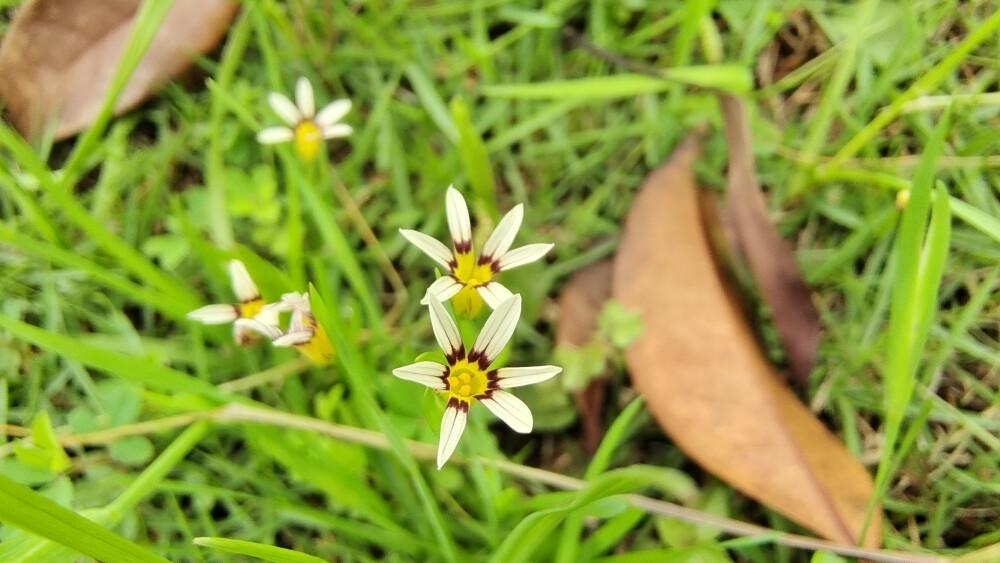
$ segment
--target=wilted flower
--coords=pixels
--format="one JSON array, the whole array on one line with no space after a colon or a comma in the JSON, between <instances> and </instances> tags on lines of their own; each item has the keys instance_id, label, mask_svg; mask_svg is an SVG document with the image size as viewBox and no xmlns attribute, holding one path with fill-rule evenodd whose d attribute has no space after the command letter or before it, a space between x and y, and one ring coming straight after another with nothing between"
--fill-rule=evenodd
<instances>
[{"instance_id":1,"label":"wilted flower","mask_svg":"<svg viewBox=\"0 0 1000 563\"><path fill-rule=\"evenodd\" d=\"M293 141L296 151L304 160L312 160L318 153L324 139L350 136L353 130L350 126L339 122L351 110L351 101L346 99L335 100L316 113L313 89L308 79L302 77L297 81L294 103L281 93L273 92L268 95L269 104L278 116L282 118L288 126L268 127L257 134L258 143L270 144Z\"/></svg>"},{"instance_id":2,"label":"wilted flower","mask_svg":"<svg viewBox=\"0 0 1000 563\"><path fill-rule=\"evenodd\" d=\"M485 243L482 253L477 260L474 252L471 224L467 205L463 195L450 185L446 194L446 214L453 244L452 250L434 238L415 230L399 229L402 235L442 266L448 270L448 274L435 281L427 290L427 295L435 295L441 301L452 299L457 313L466 316L478 315L484 300L493 310L513 294L493 278L497 273L533 262L543 257L554 245L550 243L542 244L530 244L509 251L523 219L523 204L518 204L503 217ZM428 304L425 296L422 304Z\"/></svg>"},{"instance_id":3,"label":"wilted flower","mask_svg":"<svg viewBox=\"0 0 1000 563\"><path fill-rule=\"evenodd\" d=\"M267 309L258 288L250 276L245 266L241 261L234 259L229 262L228 267L233 290L239 302L235 304L218 304L208 305L187 313L188 318L210 325L234 322L234 338L238 345L245 346L252 343L255 339L254 334L250 332L240 323L234 321L247 320L252 320L260 325L274 327L278 322L278 316L276 312Z\"/></svg>"},{"instance_id":4,"label":"wilted flower","mask_svg":"<svg viewBox=\"0 0 1000 563\"><path fill-rule=\"evenodd\" d=\"M458 329L454 321L436 296L429 294L428 299L433 332L446 357L447 365L432 361L422 361L393 370L393 374L402 379L416 382L448 394L448 403L443 417L437 459L438 468L442 467L454 451L466 425L469 408L473 402L479 401L515 431L521 433L529 433L533 425L532 413L524 403L505 389L546 381L561 372L562 368L556 366L514 367L491 369L491 365L509 341L519 319L521 308L521 295L514 295L501 302L487 320L480 334L467 355Z\"/></svg>"},{"instance_id":5,"label":"wilted flower","mask_svg":"<svg viewBox=\"0 0 1000 563\"><path fill-rule=\"evenodd\" d=\"M278 313L292 311L288 330L283 332L275 326L269 326L254 319L238 319L237 324L247 329L255 331L271 339L274 346L283 347L293 346L315 364L322 365L330 363L334 356L334 349L325 330L312 314L308 293L299 293L294 292L284 294L279 302L266 305L262 308L277 317Z\"/></svg>"}]
</instances>

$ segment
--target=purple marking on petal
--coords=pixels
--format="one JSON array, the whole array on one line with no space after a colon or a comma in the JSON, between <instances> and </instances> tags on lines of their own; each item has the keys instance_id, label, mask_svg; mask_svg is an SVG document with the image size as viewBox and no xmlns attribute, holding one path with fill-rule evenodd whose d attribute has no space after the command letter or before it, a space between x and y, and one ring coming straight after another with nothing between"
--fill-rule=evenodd
<instances>
[{"instance_id":1,"label":"purple marking on petal","mask_svg":"<svg viewBox=\"0 0 1000 563\"><path fill-rule=\"evenodd\" d=\"M454 365L458 361L466 358L466 352L463 344L452 354L446 354L446 359L449 365ZM447 374L444 375L447 376Z\"/></svg>"},{"instance_id":2,"label":"purple marking on petal","mask_svg":"<svg viewBox=\"0 0 1000 563\"><path fill-rule=\"evenodd\" d=\"M472 248L472 243L471 239L466 241L462 241L454 242L454 249L457 254L462 254L471 252Z\"/></svg>"}]
</instances>

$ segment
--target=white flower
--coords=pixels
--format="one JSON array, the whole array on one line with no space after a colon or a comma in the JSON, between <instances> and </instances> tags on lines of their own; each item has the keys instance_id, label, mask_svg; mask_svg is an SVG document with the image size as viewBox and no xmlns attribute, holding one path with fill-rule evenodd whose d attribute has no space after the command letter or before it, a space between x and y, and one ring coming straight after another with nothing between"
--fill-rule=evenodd
<instances>
[{"instance_id":1,"label":"white flower","mask_svg":"<svg viewBox=\"0 0 1000 563\"><path fill-rule=\"evenodd\" d=\"M291 318L287 332L282 332L276 325L270 326L255 319L240 319L236 321L237 325L264 335L271 340L274 346L283 347L292 346L318 366L330 363L334 356L334 349L325 330L312 314L308 293L291 293L283 294L279 302L266 305L262 308L276 319L281 312L291 311Z\"/></svg>"},{"instance_id":2,"label":"white flower","mask_svg":"<svg viewBox=\"0 0 1000 563\"><path fill-rule=\"evenodd\" d=\"M471 223L465 198L453 186L449 186L446 195L446 213L454 249L448 249L443 243L421 232L400 228L401 234L408 240L450 272L437 280L427 289L427 295L435 295L441 302L452 298L457 313L466 316L478 315L484 300L493 310L513 294L493 278L497 273L536 261L543 257L554 245L550 243L542 244L532 244L509 250L523 221L523 204L518 204L503 217L485 243L482 253L477 260L473 248ZM426 295L421 303L428 304Z\"/></svg>"},{"instance_id":3,"label":"white flower","mask_svg":"<svg viewBox=\"0 0 1000 563\"><path fill-rule=\"evenodd\" d=\"M270 144L293 141L296 151L304 160L312 160L317 154L324 139L350 136L353 130L350 126L339 122L351 109L351 101L346 99L335 100L316 113L313 89L308 79L301 77L296 84L295 103L281 93L273 92L269 94L268 101L274 111L288 126L269 127L260 131L257 135L257 140L262 144Z\"/></svg>"},{"instance_id":4,"label":"white flower","mask_svg":"<svg viewBox=\"0 0 1000 563\"><path fill-rule=\"evenodd\" d=\"M529 433L533 425L532 413L524 403L505 389L542 382L560 373L563 369L557 366L513 367L491 369L491 365L509 341L520 317L521 295L514 295L501 302L487 320L477 339L467 355L456 324L438 299L433 295L428 295L433 332L446 357L447 365L431 361L422 361L393 370L393 374L402 379L419 383L438 391L446 392L449 398L442 423L436 466L440 469L454 451L466 425L469 407L478 400L515 431L521 433Z\"/></svg>"},{"instance_id":5,"label":"white flower","mask_svg":"<svg viewBox=\"0 0 1000 563\"><path fill-rule=\"evenodd\" d=\"M267 309L258 289L242 262L234 259L229 262L228 267L233 290L240 302L235 304L218 304L208 305L187 313L188 318L210 325L234 322L234 339L239 345L244 346L251 344L255 339L253 333L248 331L241 321L251 320L262 326L274 328L278 323L278 316L276 312Z\"/></svg>"}]
</instances>

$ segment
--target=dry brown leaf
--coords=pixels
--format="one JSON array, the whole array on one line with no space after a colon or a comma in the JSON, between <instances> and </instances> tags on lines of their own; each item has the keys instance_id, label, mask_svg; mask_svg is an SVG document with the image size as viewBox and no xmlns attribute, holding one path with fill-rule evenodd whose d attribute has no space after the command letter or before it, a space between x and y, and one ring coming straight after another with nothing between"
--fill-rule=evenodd
<instances>
[{"instance_id":1,"label":"dry brown leaf","mask_svg":"<svg viewBox=\"0 0 1000 563\"><path fill-rule=\"evenodd\" d=\"M772 320L787 353L789 368L793 380L802 388L807 388L809 375L815 363L818 343L821 335L821 325L818 313L811 299L811 293L796 264L792 247L783 239L769 219L764 198L757 180L751 146L751 140L745 106L739 98L720 94L720 99L729 149L729 167L727 181L727 197L724 220L732 226L740 255L745 257L764 301L771 310Z\"/></svg>"},{"instance_id":2,"label":"dry brown leaf","mask_svg":"<svg viewBox=\"0 0 1000 563\"><path fill-rule=\"evenodd\" d=\"M749 324L718 270L699 210L698 194L690 164L698 153L697 140L690 136L679 146L671 160L648 177L636 197L627 216L613 275L613 296L642 316L643 334L625 354L634 385L661 426L691 458L738 489L824 537L856 544L873 487L869 473L781 382L762 351ZM873 517L864 545L875 548L880 542L880 508Z\"/></svg>"},{"instance_id":3,"label":"dry brown leaf","mask_svg":"<svg viewBox=\"0 0 1000 563\"><path fill-rule=\"evenodd\" d=\"M86 128L97 115L132 29L134 16L141 0L28 0L18 11L0 47L0 93L10 120L21 133L31 139L37 138L54 119L54 138L65 138ZM223 36L238 9L238 5L228 0L177 0L168 13L144 57L131 77L115 107L116 115L136 106L155 92L162 84L186 70L194 57L215 47Z\"/></svg>"},{"instance_id":4,"label":"dry brown leaf","mask_svg":"<svg viewBox=\"0 0 1000 563\"><path fill-rule=\"evenodd\" d=\"M561 347L581 347L590 342L597 327L598 317L605 303L611 296L612 259L608 258L591 264L573 273L562 290L559 299L559 317L555 332L556 346ZM580 415L584 448L591 455L595 452L604 434L604 427L601 410L606 393L607 379L602 377L590 381L584 389L573 394Z\"/></svg>"}]
</instances>

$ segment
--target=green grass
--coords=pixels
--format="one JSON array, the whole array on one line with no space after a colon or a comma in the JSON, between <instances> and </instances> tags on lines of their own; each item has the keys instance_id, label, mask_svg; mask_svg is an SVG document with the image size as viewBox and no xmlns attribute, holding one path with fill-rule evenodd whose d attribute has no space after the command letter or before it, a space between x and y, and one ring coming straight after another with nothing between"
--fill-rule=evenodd
<instances>
[{"instance_id":1,"label":"green grass","mask_svg":"<svg viewBox=\"0 0 1000 563\"><path fill-rule=\"evenodd\" d=\"M826 330L808 401L878 479L886 548L913 553L962 554L1000 543L996 532L1000 426L995 420L1000 229L996 85L1000 17L988 3L946 2L783 3L646 1L624 3L390 2L354 3L247 1L217 53L196 61L207 85L169 85L140 110L112 119L110 97L94 127L72 141L33 146L0 124L0 418L0 498L0 560L74 561L78 552L103 560L242 561L248 553L281 560L508 561L808 561L802 530L702 472L662 436L617 369L604 412L609 433L593 460L582 451L573 402L559 381L517 390L535 413L536 431L522 438L476 407L454 460L438 472L432 463L443 404L432 393L392 377L391 370L434 348L426 311L417 301L433 277L432 263L397 234L401 227L445 237L444 189L452 183L468 196L478 240L509 207L525 202L525 223L516 243L556 242L548 261L503 274L503 282L525 299L507 365L553 364L554 299L573 270L612 253L634 190L691 126L712 126L697 170L706 187L721 188L726 158L714 88L747 93L760 177L778 228L795 245ZM224 263L242 258L269 300L312 286L313 307L339 353L334 365L310 368L287 349L235 346L228 327L201 327L183 316L198 305L232 301ZM352 137L327 143L328 153L306 166L288 146L262 147L253 139L258 129L279 122L266 103L267 91L290 92L300 74L314 82L318 104L350 97ZM118 93L170 2L146 3L111 90ZM50 464L55 446L38 439L30 455L23 428L43 427L45 412L71 454L68 471ZM563 34L569 24L596 46L660 74L657 79L597 57ZM912 195L904 214L893 206L901 189ZM648 497L661 497L699 512L685 512ZM398 270L407 291L394 287L389 268ZM362 220L379 240L366 242Z\"/></svg>"}]
</instances>

